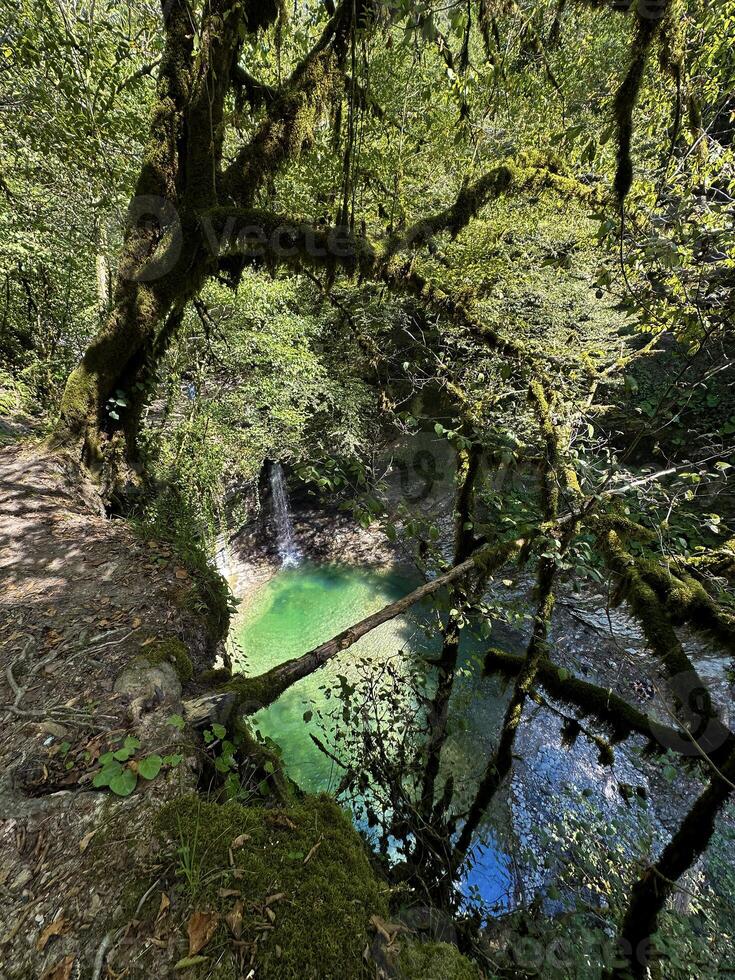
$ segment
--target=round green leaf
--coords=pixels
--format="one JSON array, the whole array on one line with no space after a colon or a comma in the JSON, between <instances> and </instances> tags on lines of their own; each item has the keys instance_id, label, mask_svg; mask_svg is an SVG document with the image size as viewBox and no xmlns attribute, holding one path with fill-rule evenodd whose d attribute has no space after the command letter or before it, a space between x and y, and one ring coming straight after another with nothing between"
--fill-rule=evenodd
<instances>
[{"instance_id":1,"label":"round green leaf","mask_svg":"<svg viewBox=\"0 0 735 980\"><path fill-rule=\"evenodd\" d=\"M141 759L138 765L138 772L140 776L147 780L152 780L157 776L163 763L163 759L160 755L154 754Z\"/></svg>"},{"instance_id":2,"label":"round green leaf","mask_svg":"<svg viewBox=\"0 0 735 980\"><path fill-rule=\"evenodd\" d=\"M135 788L137 781L136 775L128 767L111 779L109 786L112 792L119 796L127 796L131 794Z\"/></svg>"},{"instance_id":3,"label":"round green leaf","mask_svg":"<svg viewBox=\"0 0 735 980\"><path fill-rule=\"evenodd\" d=\"M111 761L110 763L102 767L95 775L93 779L93 787L98 788L110 785L112 779L119 775L122 771L121 765L115 761Z\"/></svg>"}]
</instances>

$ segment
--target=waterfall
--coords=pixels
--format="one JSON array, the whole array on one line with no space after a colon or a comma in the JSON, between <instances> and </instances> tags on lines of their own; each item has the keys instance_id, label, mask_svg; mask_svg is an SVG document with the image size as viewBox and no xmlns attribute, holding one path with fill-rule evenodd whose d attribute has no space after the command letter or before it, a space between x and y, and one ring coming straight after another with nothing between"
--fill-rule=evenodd
<instances>
[{"instance_id":1,"label":"waterfall","mask_svg":"<svg viewBox=\"0 0 735 980\"><path fill-rule=\"evenodd\" d=\"M283 470L279 462L274 462L270 469L270 479L272 495L272 506L274 525L277 542L277 548L283 567L298 565L302 556L295 540Z\"/></svg>"}]
</instances>

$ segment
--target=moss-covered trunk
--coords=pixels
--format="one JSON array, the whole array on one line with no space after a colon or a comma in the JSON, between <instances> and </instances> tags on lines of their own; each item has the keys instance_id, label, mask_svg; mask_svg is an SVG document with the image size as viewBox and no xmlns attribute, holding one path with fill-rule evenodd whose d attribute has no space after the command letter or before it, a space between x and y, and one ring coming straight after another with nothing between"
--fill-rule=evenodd
<instances>
[{"instance_id":1,"label":"moss-covered trunk","mask_svg":"<svg viewBox=\"0 0 735 980\"><path fill-rule=\"evenodd\" d=\"M242 29L252 32L274 21L280 5L252 0L211 0L195 25L190 7L182 0L168 0L163 5L165 48L158 76L156 97L144 157L131 201L110 313L68 380L62 400L57 435L59 440L79 447L86 462L96 469L121 456L113 451L118 433L128 462L134 469L137 426L146 392L146 379L181 320L181 312L216 267L217 255L204 236L198 214L217 205L224 131L224 105ZM107 404L119 389L121 405Z\"/></svg>"},{"instance_id":2,"label":"moss-covered trunk","mask_svg":"<svg viewBox=\"0 0 735 980\"><path fill-rule=\"evenodd\" d=\"M505 714L497 748L490 756L452 853L449 880L442 883L441 901L446 901L452 878L456 876L470 849L476 832L496 793L511 770L516 734L526 700L536 679L537 673L547 654L548 633L554 606L554 587L558 568L557 558L543 555L538 563L537 605L531 638L527 648L525 660L516 680ZM542 511L547 522L555 521L559 511L560 482L569 490L576 489L576 481L565 467L560 447L560 435L552 416L551 401L541 383L535 380L530 385L529 395L537 414L544 443L544 464L542 472ZM563 555L574 533L575 523L571 523L559 542L559 558Z\"/></svg>"}]
</instances>

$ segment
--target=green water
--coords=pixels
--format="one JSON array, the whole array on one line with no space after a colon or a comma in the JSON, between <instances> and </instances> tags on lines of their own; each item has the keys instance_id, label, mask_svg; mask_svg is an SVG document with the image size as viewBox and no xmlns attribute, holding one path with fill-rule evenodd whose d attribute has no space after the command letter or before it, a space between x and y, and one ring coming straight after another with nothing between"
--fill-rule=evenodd
<instances>
[{"instance_id":1,"label":"green water","mask_svg":"<svg viewBox=\"0 0 735 980\"><path fill-rule=\"evenodd\" d=\"M410 591L417 583L407 575L396 571L380 572L352 567L303 563L296 567L283 569L250 597L238 625L237 638L242 651L242 659L238 665L245 673L259 674L318 645L354 623ZM328 714L337 707L336 701L324 691L338 684L337 675L342 675L352 684L362 676L365 663L384 663L389 659L399 666L415 655L425 638L416 620L405 617L382 625L360 640L344 654L292 687L275 704L253 717L254 727L279 743L290 776L309 792L334 790L339 781L340 769L320 751L308 735L311 730L324 740L324 733L317 723L318 713ZM314 712L314 720L307 725L303 717L306 711Z\"/></svg>"},{"instance_id":2,"label":"green water","mask_svg":"<svg viewBox=\"0 0 735 980\"><path fill-rule=\"evenodd\" d=\"M407 708L408 725L419 712L412 686L407 679L412 667L440 651L437 638L429 639L422 625L430 611L415 608L410 614L382 625L310 676L299 681L274 704L253 716L254 727L279 745L287 772L306 792L335 792L344 771L314 744L310 732L340 752L334 735L343 727L340 699L334 696L341 676L349 685L370 678L390 687L386 693ZM415 588L416 579L398 570L378 571L346 566L303 564L282 570L248 596L237 627L237 639L242 652L237 665L244 673L257 674L305 652ZM450 713L450 733L442 754L442 769L454 777L457 806L468 805L493 743L506 703L506 694L499 679L482 677L481 665L484 646L465 629ZM498 827L496 818L482 829L487 842L464 885L476 887L487 902L503 904L510 886L509 856L496 843ZM384 676L387 663L406 679Z\"/></svg>"}]
</instances>

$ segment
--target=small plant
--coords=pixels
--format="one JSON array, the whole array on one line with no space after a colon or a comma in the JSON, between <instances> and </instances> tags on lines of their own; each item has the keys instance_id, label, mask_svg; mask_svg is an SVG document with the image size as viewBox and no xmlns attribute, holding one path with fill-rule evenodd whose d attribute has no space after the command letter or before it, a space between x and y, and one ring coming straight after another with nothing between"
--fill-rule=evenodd
<instances>
[{"instance_id":1,"label":"small plant","mask_svg":"<svg viewBox=\"0 0 735 980\"><path fill-rule=\"evenodd\" d=\"M177 853L179 862L176 871L176 875L184 878L193 897L198 893L201 877L201 859L198 853L199 823L199 812L197 807L197 816L194 827L194 832L191 840L185 839L180 818L177 814L177 823L179 842Z\"/></svg>"},{"instance_id":2,"label":"small plant","mask_svg":"<svg viewBox=\"0 0 735 980\"><path fill-rule=\"evenodd\" d=\"M235 753L242 739L237 733L231 739L227 738L227 732L226 727L218 723L213 723L212 727L204 730L203 735L204 741L212 758L215 768L224 778L224 787L228 799L239 799L242 795L243 789L238 772L238 764Z\"/></svg>"},{"instance_id":3,"label":"small plant","mask_svg":"<svg viewBox=\"0 0 735 980\"><path fill-rule=\"evenodd\" d=\"M139 776L149 782L157 777L163 766L174 768L179 765L183 758L181 754L172 754L164 756L155 753L135 759L141 741L133 736L127 736L120 748L105 753L98 758L99 768L93 779L93 787L98 788L108 787L115 795L125 797L131 794L136 787Z\"/></svg>"}]
</instances>

